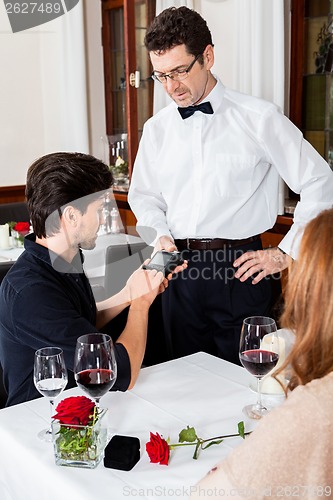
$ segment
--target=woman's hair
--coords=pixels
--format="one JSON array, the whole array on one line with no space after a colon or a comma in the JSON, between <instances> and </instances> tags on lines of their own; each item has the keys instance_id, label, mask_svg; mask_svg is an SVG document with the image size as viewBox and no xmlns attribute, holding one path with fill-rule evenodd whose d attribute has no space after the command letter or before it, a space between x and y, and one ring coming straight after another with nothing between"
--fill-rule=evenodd
<instances>
[{"instance_id":1,"label":"woman's hair","mask_svg":"<svg viewBox=\"0 0 333 500\"><path fill-rule=\"evenodd\" d=\"M299 385L303 385L314 379L323 377L333 370L333 232L333 208L322 212L306 225L302 239L298 259L291 267L285 297L285 307L281 320L281 325L294 331L296 338L295 345L283 366L276 373L281 372L289 363L291 367L291 378L287 388L292 390Z\"/></svg>"},{"instance_id":2,"label":"woman's hair","mask_svg":"<svg viewBox=\"0 0 333 500\"><path fill-rule=\"evenodd\" d=\"M108 166L101 161L90 155L79 153L58 152L46 155L36 160L28 169L26 187L26 195L28 207L33 228L37 237L46 237L45 223L47 218L53 214L48 221L48 232L56 233L60 227L59 215L61 208L71 203L84 214L87 207L94 199L94 193L98 193L96 198L101 196L101 192L108 190L112 184L113 178Z\"/></svg>"},{"instance_id":3,"label":"woman's hair","mask_svg":"<svg viewBox=\"0 0 333 500\"><path fill-rule=\"evenodd\" d=\"M146 33L144 42L147 49L150 52L162 53L176 46L184 44L188 53L195 56L202 55L208 44L213 45L210 31L205 20L195 11L183 6L178 8L173 7L165 9L153 20Z\"/></svg>"}]
</instances>

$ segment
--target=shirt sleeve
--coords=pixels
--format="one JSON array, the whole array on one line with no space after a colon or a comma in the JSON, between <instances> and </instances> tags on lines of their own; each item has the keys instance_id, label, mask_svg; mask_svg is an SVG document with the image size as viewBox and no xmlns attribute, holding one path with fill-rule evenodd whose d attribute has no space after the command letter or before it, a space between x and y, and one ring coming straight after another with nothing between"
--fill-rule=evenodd
<instances>
[{"instance_id":1,"label":"shirt sleeve","mask_svg":"<svg viewBox=\"0 0 333 500\"><path fill-rule=\"evenodd\" d=\"M287 234L280 243L279 247L294 258L298 255L299 246L305 225L323 210L331 208L333 204L333 173L326 161L321 156L304 138L300 130L278 109L272 106L262 117L259 135L261 141L272 163L291 190L300 195L300 200L297 204L295 211L293 224Z\"/></svg>"},{"instance_id":2,"label":"shirt sleeve","mask_svg":"<svg viewBox=\"0 0 333 500\"><path fill-rule=\"evenodd\" d=\"M126 348L120 343L115 343L114 347L115 349L115 355L117 366L117 378L115 383L111 390L114 391L120 391L125 392L128 388L130 383L131 377L131 370L129 357Z\"/></svg>"},{"instance_id":3,"label":"shirt sleeve","mask_svg":"<svg viewBox=\"0 0 333 500\"><path fill-rule=\"evenodd\" d=\"M144 127L143 134L140 143L134 166L128 197L129 204L137 219L137 231L147 244L154 245L159 238L164 235L172 237L167 223L166 216L167 206L166 202L161 194L156 173L158 170L155 165L154 160L157 156L153 146L158 143L152 137L153 131L148 122Z\"/></svg>"}]
</instances>

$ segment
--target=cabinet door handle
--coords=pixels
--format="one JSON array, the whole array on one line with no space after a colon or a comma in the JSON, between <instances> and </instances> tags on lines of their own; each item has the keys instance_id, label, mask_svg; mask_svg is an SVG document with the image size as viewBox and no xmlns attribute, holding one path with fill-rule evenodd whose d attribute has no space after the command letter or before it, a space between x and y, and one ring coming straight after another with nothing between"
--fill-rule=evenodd
<instances>
[{"instance_id":1,"label":"cabinet door handle","mask_svg":"<svg viewBox=\"0 0 333 500\"><path fill-rule=\"evenodd\" d=\"M131 73L130 76L130 84L132 87L139 88L140 86L140 71L136 70L135 73Z\"/></svg>"}]
</instances>

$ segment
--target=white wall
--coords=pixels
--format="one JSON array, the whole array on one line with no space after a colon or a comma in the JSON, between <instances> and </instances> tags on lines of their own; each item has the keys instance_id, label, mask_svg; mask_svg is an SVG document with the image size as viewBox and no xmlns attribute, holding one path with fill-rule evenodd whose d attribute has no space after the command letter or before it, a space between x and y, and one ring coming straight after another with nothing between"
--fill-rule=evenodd
<instances>
[{"instance_id":1,"label":"white wall","mask_svg":"<svg viewBox=\"0 0 333 500\"><path fill-rule=\"evenodd\" d=\"M1 70L0 83L0 185L5 186L25 184L26 172L30 164L41 155L60 150L88 152L87 101L83 22L83 10L81 4L65 15L41 26L13 34L5 10L4 3L0 1L0 66ZM89 0L96 2L96 6L100 5L99 0Z\"/></svg>"},{"instance_id":2,"label":"white wall","mask_svg":"<svg viewBox=\"0 0 333 500\"><path fill-rule=\"evenodd\" d=\"M211 32L213 41L215 48L215 63L212 72L219 76L225 85L231 88L235 88L235 63L236 53L235 49L236 45L234 42L235 33L237 29L237 21L235 13L235 0L194 0L194 7L202 16L206 21Z\"/></svg>"},{"instance_id":3,"label":"white wall","mask_svg":"<svg viewBox=\"0 0 333 500\"><path fill-rule=\"evenodd\" d=\"M39 73L40 59L40 35L12 34L3 1L0 5L0 66L1 70L0 85L0 186L24 184L24 175L25 165L41 153L41 145L44 141L44 136L42 114L42 101L41 97L42 92L41 77Z\"/></svg>"}]
</instances>

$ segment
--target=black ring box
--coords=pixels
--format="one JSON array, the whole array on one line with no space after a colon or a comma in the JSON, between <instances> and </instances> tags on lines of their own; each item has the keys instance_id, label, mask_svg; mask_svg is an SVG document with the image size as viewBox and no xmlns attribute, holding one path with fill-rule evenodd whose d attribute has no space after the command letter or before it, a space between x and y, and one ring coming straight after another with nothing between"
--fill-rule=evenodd
<instances>
[{"instance_id":1,"label":"black ring box","mask_svg":"<svg viewBox=\"0 0 333 500\"><path fill-rule=\"evenodd\" d=\"M104 464L105 467L110 468L127 471L132 469L140 459L140 440L136 437L116 435L112 437L105 449Z\"/></svg>"}]
</instances>

